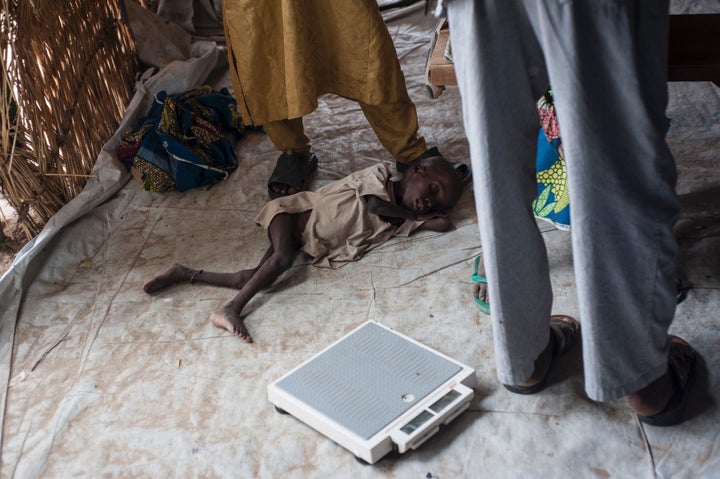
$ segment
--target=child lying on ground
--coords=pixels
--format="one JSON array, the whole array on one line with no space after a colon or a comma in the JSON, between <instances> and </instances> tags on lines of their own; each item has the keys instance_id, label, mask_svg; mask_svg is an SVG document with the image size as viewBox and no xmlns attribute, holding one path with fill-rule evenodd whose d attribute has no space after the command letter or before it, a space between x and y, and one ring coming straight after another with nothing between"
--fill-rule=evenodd
<instances>
[{"instance_id":1,"label":"child lying on ground","mask_svg":"<svg viewBox=\"0 0 720 479\"><path fill-rule=\"evenodd\" d=\"M252 339L240 315L244 307L262 288L270 286L280 275L290 267L301 250L314 258L313 265L331 267L359 259L368 251L397 235L407 235L419 229L443 232L450 229L451 223L445 212L457 203L462 192L462 179L456 168L441 156L426 158L409 167L399 180L391 179L391 172L385 165L379 164L354 173L343 179L327 185L316 191L306 191L269 201L256 217L257 223L267 229L270 245L257 267L232 273L223 273L192 269L176 263L163 273L155 277L144 286L144 292L154 293L176 283L197 282L239 289L238 294L218 311L210 314L210 321L217 327L226 329L249 343Z\"/></svg>"}]
</instances>

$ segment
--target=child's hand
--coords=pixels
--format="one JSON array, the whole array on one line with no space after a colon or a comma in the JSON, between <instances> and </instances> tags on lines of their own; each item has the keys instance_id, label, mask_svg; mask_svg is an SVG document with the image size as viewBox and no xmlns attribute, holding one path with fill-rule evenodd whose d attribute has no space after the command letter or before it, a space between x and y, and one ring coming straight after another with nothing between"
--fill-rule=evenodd
<instances>
[{"instance_id":1,"label":"child's hand","mask_svg":"<svg viewBox=\"0 0 720 479\"><path fill-rule=\"evenodd\" d=\"M445 213L440 216L436 215L436 216L425 220L419 228L421 229L439 232L445 232L450 230L453 226L450 220Z\"/></svg>"},{"instance_id":2,"label":"child's hand","mask_svg":"<svg viewBox=\"0 0 720 479\"><path fill-rule=\"evenodd\" d=\"M427 213L419 215L416 215L416 221L427 221L436 218L448 218L448 216L447 212L441 211L432 211Z\"/></svg>"}]
</instances>

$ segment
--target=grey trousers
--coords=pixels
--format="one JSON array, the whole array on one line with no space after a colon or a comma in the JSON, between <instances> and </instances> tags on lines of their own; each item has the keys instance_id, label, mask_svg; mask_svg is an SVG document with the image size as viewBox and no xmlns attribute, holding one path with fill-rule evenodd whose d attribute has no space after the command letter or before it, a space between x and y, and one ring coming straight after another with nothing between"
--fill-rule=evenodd
<instances>
[{"instance_id":1,"label":"grey trousers","mask_svg":"<svg viewBox=\"0 0 720 479\"><path fill-rule=\"evenodd\" d=\"M552 293L546 249L530 207L536 194L535 159L538 118L534 103L551 84L566 157L570 197L573 258L580 312L586 392L593 400L604 401L620 398L649 384L667 371L668 329L675 313L675 266L677 247L672 229L681 209L675 192L676 166L665 141L667 92L666 77L668 0L446 0L453 52L473 170L475 198L491 305L497 373L501 382L515 385L530 377L536 358L548 343Z\"/></svg>"}]
</instances>

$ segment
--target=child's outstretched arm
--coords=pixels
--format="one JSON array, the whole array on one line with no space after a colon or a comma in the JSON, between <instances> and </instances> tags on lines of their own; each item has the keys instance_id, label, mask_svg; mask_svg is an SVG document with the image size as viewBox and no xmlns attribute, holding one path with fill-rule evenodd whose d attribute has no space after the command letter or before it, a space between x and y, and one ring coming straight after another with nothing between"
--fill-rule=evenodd
<instances>
[{"instance_id":1,"label":"child's outstretched arm","mask_svg":"<svg viewBox=\"0 0 720 479\"><path fill-rule=\"evenodd\" d=\"M404 207L391 202L386 201L374 195L367 195L363 198L367 199L368 211L383 218L389 222L396 225L402 224L403 220L418 220L417 215L412 211Z\"/></svg>"},{"instance_id":2,"label":"child's outstretched arm","mask_svg":"<svg viewBox=\"0 0 720 479\"><path fill-rule=\"evenodd\" d=\"M376 196L368 195L365 196L368 206L368 210L372 213L377 215L394 225L401 225L405 220L424 221L418 228L432 231L443 232L447 231L453 226L445 213L435 212L419 215L412 211L402 206L383 200Z\"/></svg>"}]
</instances>

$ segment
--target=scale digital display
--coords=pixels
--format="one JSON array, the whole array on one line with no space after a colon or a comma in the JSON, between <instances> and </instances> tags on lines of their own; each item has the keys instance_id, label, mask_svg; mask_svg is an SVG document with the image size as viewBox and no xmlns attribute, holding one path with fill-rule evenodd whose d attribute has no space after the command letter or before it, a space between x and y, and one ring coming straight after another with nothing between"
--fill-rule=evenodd
<instances>
[{"instance_id":1,"label":"scale digital display","mask_svg":"<svg viewBox=\"0 0 720 479\"><path fill-rule=\"evenodd\" d=\"M461 396L461 393L453 389L446 394L440 399L431 405L430 409L438 413L444 409L456 399Z\"/></svg>"},{"instance_id":2,"label":"scale digital display","mask_svg":"<svg viewBox=\"0 0 720 479\"><path fill-rule=\"evenodd\" d=\"M434 415L428 411L424 411L421 413L400 429L403 432L407 434L411 434L421 426L434 417Z\"/></svg>"}]
</instances>

